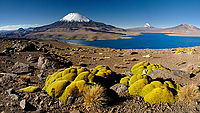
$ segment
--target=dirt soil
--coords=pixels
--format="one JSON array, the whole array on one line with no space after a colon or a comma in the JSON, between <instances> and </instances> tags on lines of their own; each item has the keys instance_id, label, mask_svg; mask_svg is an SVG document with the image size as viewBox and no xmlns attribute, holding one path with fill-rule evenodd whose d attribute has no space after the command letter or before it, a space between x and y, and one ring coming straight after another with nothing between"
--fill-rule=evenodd
<instances>
[{"instance_id":1,"label":"dirt soil","mask_svg":"<svg viewBox=\"0 0 200 113\"><path fill-rule=\"evenodd\" d=\"M131 70L132 66L142 61L147 61L154 64L159 64L172 70L182 70L189 65L196 64L200 63L200 47L181 48L171 49L120 49L102 48L71 44L65 42L61 42L50 40L45 39L39 40L33 40L29 41L30 42L35 44L36 46L42 50L26 51L22 51L6 52L6 54L2 54L6 46L12 46L16 44L19 40L0 40L0 73L13 73L17 76L9 78L9 77L2 81L0 80L0 112L4 113L19 112L76 112L105 112L103 113L126 112L130 113L133 112L139 113L142 112L148 113L155 112L174 112L178 113L183 112L200 112L200 107L199 103L188 105L178 101L173 104L158 104L152 105L144 101L142 97L138 96L134 96L130 95L127 91L119 95L117 102L111 105L107 105L101 108L91 109L84 106L85 104L77 103L70 105L62 103L58 100L53 101L53 99L46 92L42 91L37 92L33 93L29 93L19 92L18 90L25 87L30 85L37 86L43 88L45 84L45 78L49 75L59 70L62 70L71 66L84 66L89 68L93 68L99 65L106 65L110 67L114 71L118 73L124 73ZM42 56L49 59L48 60L53 63L44 68L38 67L38 61L32 62L27 60L30 56L37 59ZM20 62L24 64L28 64L32 69L22 70L26 72L16 73L14 66L16 62ZM20 103L24 98L30 105L32 109L23 109L20 107ZM29 82L21 80L19 76L28 76L31 78ZM9 94L9 89L13 90L14 94L18 95L17 99L15 96ZM199 84L200 81L191 79L191 83ZM173 54L178 50L182 50L179 54ZM61 64L62 62L63 66L59 66L56 64ZM28 43L27 41L23 41L21 42ZM4 75L0 75L2 79ZM48 56L50 53L51 57ZM149 56L151 57L144 57Z\"/></svg>"}]
</instances>

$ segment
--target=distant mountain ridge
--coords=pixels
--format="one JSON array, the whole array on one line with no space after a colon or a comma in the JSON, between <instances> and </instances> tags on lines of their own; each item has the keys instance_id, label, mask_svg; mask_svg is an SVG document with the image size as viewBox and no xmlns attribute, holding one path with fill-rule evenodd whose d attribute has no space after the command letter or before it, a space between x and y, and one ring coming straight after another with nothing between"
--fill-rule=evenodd
<instances>
[{"instance_id":1,"label":"distant mountain ridge","mask_svg":"<svg viewBox=\"0 0 200 113\"><path fill-rule=\"evenodd\" d=\"M153 30L149 32L156 32L171 33L196 33L200 32L200 28L197 27L190 24L181 24L179 25L178 25L174 27L167 28L158 30Z\"/></svg>"},{"instance_id":2,"label":"distant mountain ridge","mask_svg":"<svg viewBox=\"0 0 200 113\"><path fill-rule=\"evenodd\" d=\"M125 32L126 31L125 29L114 27L116 26L109 25L103 24L105 23L97 22L93 21L86 17L78 13L69 13L69 14L65 16L61 19L51 24L39 27L32 28L26 29L20 29L15 31L9 32L0 33L0 37L11 37L18 38L16 37L31 38L45 38L43 37L50 38L57 38L76 39L86 39L91 40L112 39L116 39L123 35L121 32Z\"/></svg>"},{"instance_id":3,"label":"distant mountain ridge","mask_svg":"<svg viewBox=\"0 0 200 113\"><path fill-rule=\"evenodd\" d=\"M157 28L152 26L148 23L147 22L144 26L133 28L126 29L127 31L134 32L142 32L149 31L159 29L161 28Z\"/></svg>"}]
</instances>

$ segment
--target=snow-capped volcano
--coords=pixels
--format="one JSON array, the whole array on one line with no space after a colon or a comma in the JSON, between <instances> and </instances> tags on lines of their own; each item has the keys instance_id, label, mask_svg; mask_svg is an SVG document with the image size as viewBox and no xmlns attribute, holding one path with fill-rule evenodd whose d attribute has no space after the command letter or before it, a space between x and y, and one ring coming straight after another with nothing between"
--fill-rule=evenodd
<instances>
[{"instance_id":1,"label":"snow-capped volcano","mask_svg":"<svg viewBox=\"0 0 200 113\"><path fill-rule=\"evenodd\" d=\"M142 27L153 27L148 23L147 23Z\"/></svg>"},{"instance_id":2,"label":"snow-capped volcano","mask_svg":"<svg viewBox=\"0 0 200 113\"><path fill-rule=\"evenodd\" d=\"M152 26L148 23L146 23L146 24L140 27L132 28L127 29L128 31L139 32L149 31L152 30L158 29L160 28L156 28Z\"/></svg>"},{"instance_id":3,"label":"snow-capped volcano","mask_svg":"<svg viewBox=\"0 0 200 113\"><path fill-rule=\"evenodd\" d=\"M62 21L75 22L88 22L91 20L89 19L88 18L84 16L79 13L70 13L61 19L59 20Z\"/></svg>"},{"instance_id":4,"label":"snow-capped volcano","mask_svg":"<svg viewBox=\"0 0 200 113\"><path fill-rule=\"evenodd\" d=\"M78 13L70 13L64 17L61 19L51 24L29 29L25 29L25 31L23 31L23 29L18 30L13 32L5 33L2 36L0 33L0 37L16 37L37 38L45 37L56 38L74 39L78 39L97 40L102 40L113 39L117 39L122 35L124 35L121 32L127 31L121 28L118 28L114 26L105 24L100 22L96 22Z\"/></svg>"}]
</instances>

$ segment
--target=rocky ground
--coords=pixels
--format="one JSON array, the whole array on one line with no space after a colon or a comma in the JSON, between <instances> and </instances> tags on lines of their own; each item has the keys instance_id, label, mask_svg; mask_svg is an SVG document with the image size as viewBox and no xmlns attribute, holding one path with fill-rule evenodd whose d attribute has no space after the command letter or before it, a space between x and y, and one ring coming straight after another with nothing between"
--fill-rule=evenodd
<instances>
[{"instance_id":1,"label":"rocky ground","mask_svg":"<svg viewBox=\"0 0 200 113\"><path fill-rule=\"evenodd\" d=\"M194 83L195 84L199 84L200 69L199 68L200 64L199 61L200 47L169 49L119 49L101 48L78 45L70 44L63 42L54 41L44 39L46 40L0 40L0 95L0 112L4 113L17 112L75 112L73 113L85 112L147 112L199 112L200 108L199 103L196 103L189 105L178 101L173 104L158 104L152 105L144 102L142 97L138 96L133 96L129 94L127 88L125 88L124 92L118 92L118 97L115 102L113 102L103 107L94 109L85 107L81 98L72 99L65 103L51 97L44 91L40 91L33 93L28 93L20 92L19 89L32 85L33 86L38 86L42 89L45 84L45 80L47 76L57 71L62 70L71 66L81 66L91 68L93 68L99 65L107 65L115 72L124 74L129 76L131 67L135 64L142 61L147 61L154 64L160 64L170 69L170 71L156 71L149 74L153 77L160 76L164 78L170 78L182 85ZM174 54L177 50L181 50L178 54Z\"/></svg>"}]
</instances>

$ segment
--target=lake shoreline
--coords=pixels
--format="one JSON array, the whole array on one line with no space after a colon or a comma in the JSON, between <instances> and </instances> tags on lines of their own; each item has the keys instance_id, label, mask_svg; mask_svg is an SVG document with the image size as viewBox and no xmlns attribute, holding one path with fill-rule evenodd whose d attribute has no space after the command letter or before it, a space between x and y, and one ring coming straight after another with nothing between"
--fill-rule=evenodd
<instances>
[{"instance_id":1,"label":"lake shoreline","mask_svg":"<svg viewBox=\"0 0 200 113\"><path fill-rule=\"evenodd\" d=\"M142 33L135 36L124 36L123 39L111 40L100 40L90 41L82 39L74 39L70 40L66 39L56 39L54 40L61 41L62 41L74 44L84 45L97 47L106 48L125 49L165 49L180 48L184 48L191 47L200 46L200 39L195 37L190 37L172 36L168 36L172 34L164 33Z\"/></svg>"}]
</instances>

